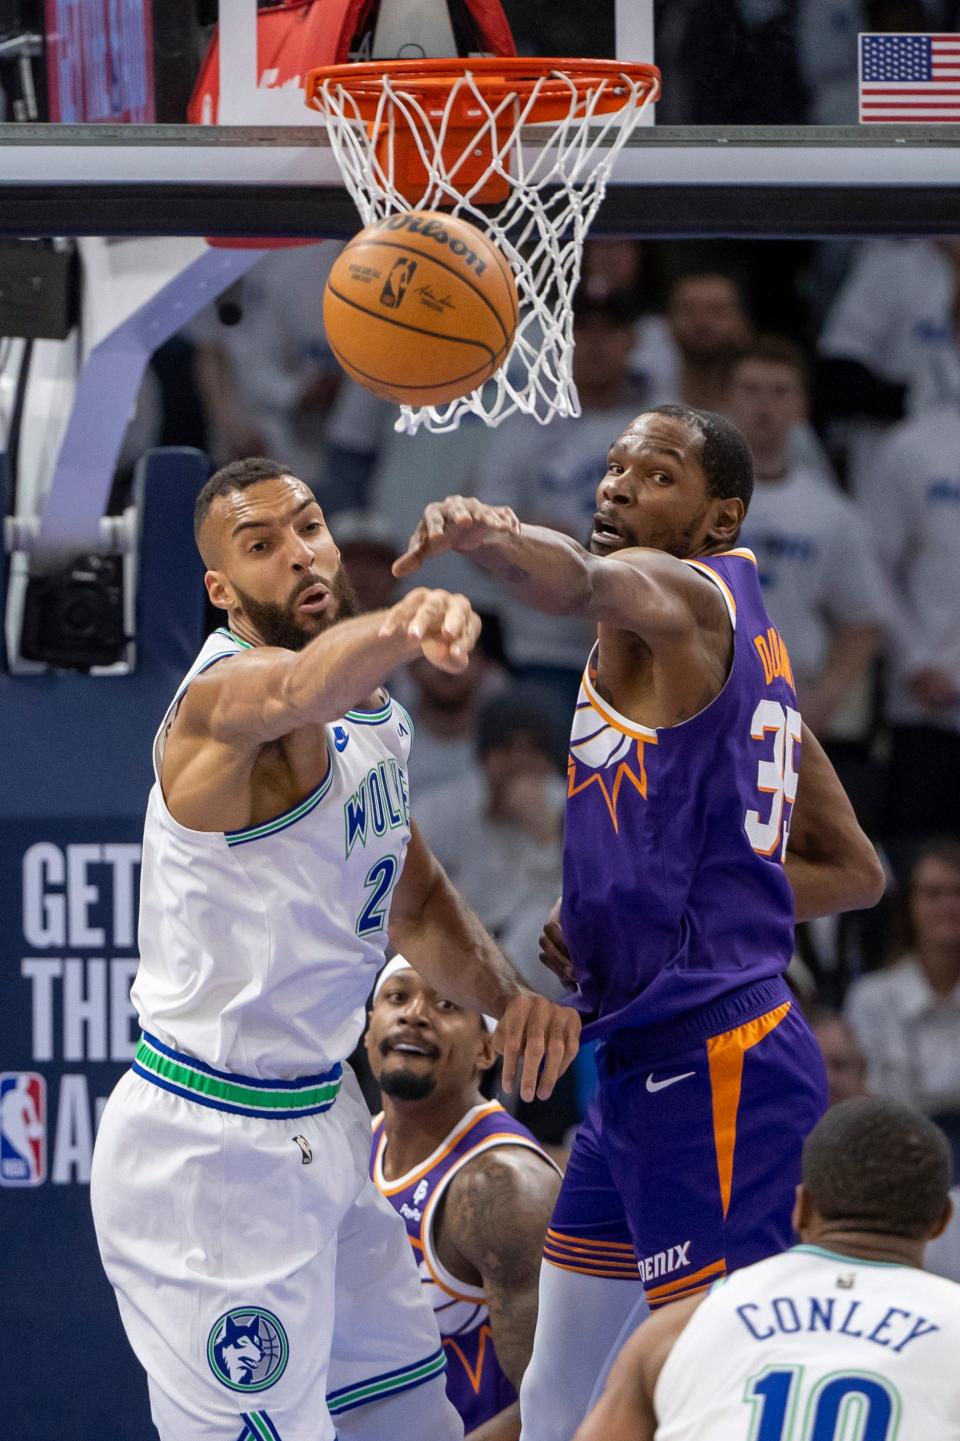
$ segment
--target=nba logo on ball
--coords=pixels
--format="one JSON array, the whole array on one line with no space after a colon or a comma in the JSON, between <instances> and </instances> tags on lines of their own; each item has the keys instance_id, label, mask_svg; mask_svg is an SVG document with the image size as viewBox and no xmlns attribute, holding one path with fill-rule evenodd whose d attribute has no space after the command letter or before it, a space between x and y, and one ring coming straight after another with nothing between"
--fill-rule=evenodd
<instances>
[{"instance_id":1,"label":"nba logo on ball","mask_svg":"<svg viewBox=\"0 0 960 1441\"><path fill-rule=\"evenodd\" d=\"M240 1307L225 1313L214 1324L209 1334L207 1346L208 1362L217 1379L225 1386L236 1391L261 1391L275 1385L285 1369L290 1351L284 1327L273 1313L258 1307Z\"/></svg>"},{"instance_id":2,"label":"nba logo on ball","mask_svg":"<svg viewBox=\"0 0 960 1441\"><path fill-rule=\"evenodd\" d=\"M397 260L387 278L380 296L381 303L389 308L396 309L401 303L417 267L416 262L402 258Z\"/></svg>"},{"instance_id":3,"label":"nba logo on ball","mask_svg":"<svg viewBox=\"0 0 960 1441\"><path fill-rule=\"evenodd\" d=\"M41 1184L46 1177L46 1081L39 1074L28 1072L2 1072L0 1076L0 1186L31 1186Z\"/></svg>"}]
</instances>

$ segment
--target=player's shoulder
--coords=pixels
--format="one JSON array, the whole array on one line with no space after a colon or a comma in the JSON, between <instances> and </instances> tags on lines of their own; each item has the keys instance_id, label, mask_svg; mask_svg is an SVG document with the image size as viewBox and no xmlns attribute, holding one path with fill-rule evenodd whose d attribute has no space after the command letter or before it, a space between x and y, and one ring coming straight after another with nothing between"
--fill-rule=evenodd
<instances>
[{"instance_id":1,"label":"player's shoulder","mask_svg":"<svg viewBox=\"0 0 960 1441\"><path fill-rule=\"evenodd\" d=\"M462 1206L468 1210L485 1212L493 1219L509 1214L518 1218L530 1213L531 1208L538 1213L542 1203L550 1209L559 1186L559 1171L532 1136L504 1130L503 1134L488 1135L467 1152L450 1184L448 1211Z\"/></svg>"}]
</instances>

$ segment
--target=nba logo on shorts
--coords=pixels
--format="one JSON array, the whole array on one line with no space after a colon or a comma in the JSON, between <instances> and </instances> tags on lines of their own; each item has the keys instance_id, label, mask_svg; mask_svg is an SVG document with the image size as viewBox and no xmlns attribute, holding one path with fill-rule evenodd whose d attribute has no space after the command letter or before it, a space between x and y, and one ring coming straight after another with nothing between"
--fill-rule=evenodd
<instances>
[{"instance_id":1,"label":"nba logo on shorts","mask_svg":"<svg viewBox=\"0 0 960 1441\"><path fill-rule=\"evenodd\" d=\"M384 284L380 297L381 303L388 308L397 309L400 305L417 268L416 261L401 258L396 261Z\"/></svg>"},{"instance_id":2,"label":"nba logo on shorts","mask_svg":"<svg viewBox=\"0 0 960 1441\"><path fill-rule=\"evenodd\" d=\"M39 1074L28 1072L2 1072L0 1076L0 1186L29 1186L41 1184L46 1179L46 1081Z\"/></svg>"}]
</instances>

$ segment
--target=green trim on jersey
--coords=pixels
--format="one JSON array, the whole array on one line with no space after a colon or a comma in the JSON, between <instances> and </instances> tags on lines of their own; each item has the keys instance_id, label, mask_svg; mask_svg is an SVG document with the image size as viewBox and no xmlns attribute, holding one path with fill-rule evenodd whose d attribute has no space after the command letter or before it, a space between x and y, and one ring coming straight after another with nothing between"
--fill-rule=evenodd
<instances>
[{"instance_id":1,"label":"green trim on jersey","mask_svg":"<svg viewBox=\"0 0 960 1441\"><path fill-rule=\"evenodd\" d=\"M398 701L394 699L393 703L396 709L400 712L406 723L410 733L411 743L415 735L415 726L412 717L406 708Z\"/></svg>"},{"instance_id":2,"label":"green trim on jersey","mask_svg":"<svg viewBox=\"0 0 960 1441\"><path fill-rule=\"evenodd\" d=\"M327 773L320 785L296 806L258 825L242 830L224 832L226 843L229 847L260 839L285 829L310 813L325 797L332 785L334 774L334 760L329 745L327 749L328 767Z\"/></svg>"},{"instance_id":3,"label":"green trim on jersey","mask_svg":"<svg viewBox=\"0 0 960 1441\"><path fill-rule=\"evenodd\" d=\"M378 710L374 711L360 710L347 710L344 718L356 724L369 725L378 725L389 719L394 705L392 698L388 697L386 705Z\"/></svg>"},{"instance_id":4,"label":"green trim on jersey","mask_svg":"<svg viewBox=\"0 0 960 1441\"><path fill-rule=\"evenodd\" d=\"M300 1086L296 1081L276 1084L251 1078L228 1079L224 1073L216 1073L201 1063L191 1064L189 1057L164 1053L142 1035L135 1052L134 1068L137 1073L167 1089L218 1109L226 1109L244 1114L277 1117L319 1112L328 1109L336 1100L341 1084L339 1067L334 1069L330 1079L314 1077Z\"/></svg>"},{"instance_id":5,"label":"green trim on jersey","mask_svg":"<svg viewBox=\"0 0 960 1441\"><path fill-rule=\"evenodd\" d=\"M370 1401L379 1400L395 1392L411 1388L443 1373L446 1368L446 1356L442 1349L425 1361L387 1376L376 1378L327 1395L327 1407L331 1415L336 1415Z\"/></svg>"},{"instance_id":6,"label":"green trim on jersey","mask_svg":"<svg viewBox=\"0 0 960 1441\"><path fill-rule=\"evenodd\" d=\"M214 633L223 635L242 647L249 649L253 648L252 644L242 639L226 627L217 627Z\"/></svg>"},{"instance_id":7,"label":"green trim on jersey","mask_svg":"<svg viewBox=\"0 0 960 1441\"><path fill-rule=\"evenodd\" d=\"M846 1253L837 1252L811 1243L801 1243L789 1249L794 1253L800 1253L816 1255L822 1258L850 1265L860 1266L883 1267L888 1268L892 1267L903 1268L906 1263L891 1261L872 1260L856 1257Z\"/></svg>"}]
</instances>

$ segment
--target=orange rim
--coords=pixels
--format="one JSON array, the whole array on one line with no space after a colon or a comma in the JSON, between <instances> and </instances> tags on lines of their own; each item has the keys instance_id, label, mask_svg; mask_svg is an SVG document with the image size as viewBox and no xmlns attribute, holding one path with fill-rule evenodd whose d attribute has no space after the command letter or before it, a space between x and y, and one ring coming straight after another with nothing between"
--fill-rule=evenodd
<instances>
[{"instance_id":1,"label":"orange rim","mask_svg":"<svg viewBox=\"0 0 960 1441\"><path fill-rule=\"evenodd\" d=\"M580 93L602 84L607 86L591 113L606 114L624 107L623 90L612 83L619 77L640 88L632 103L638 106L659 95L660 71L653 65L598 59L503 57L470 57L367 62L330 65L309 70L306 79L306 98L324 110L323 83L334 82L355 101L363 119L382 98L384 78L402 83L403 92L434 102L468 73L482 94L493 101L507 97L528 98L539 83L541 90L527 120L536 123L541 101L552 119L556 100L569 100L571 84Z\"/></svg>"}]
</instances>

